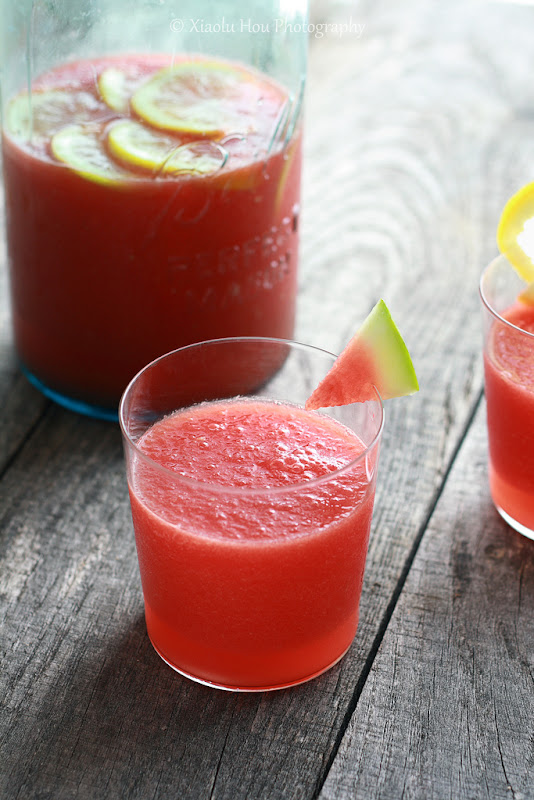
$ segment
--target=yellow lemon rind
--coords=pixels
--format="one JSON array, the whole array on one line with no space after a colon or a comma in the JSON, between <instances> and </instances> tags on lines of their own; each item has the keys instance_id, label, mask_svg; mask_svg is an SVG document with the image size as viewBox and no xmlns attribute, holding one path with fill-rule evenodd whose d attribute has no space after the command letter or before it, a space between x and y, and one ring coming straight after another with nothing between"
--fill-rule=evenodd
<instances>
[{"instance_id":1,"label":"yellow lemon rind","mask_svg":"<svg viewBox=\"0 0 534 800\"><path fill-rule=\"evenodd\" d=\"M56 159L69 167L80 176L92 182L108 186L116 186L121 185L132 178L131 174L115 165L107 155L100 141L99 131L89 126L74 124L63 128L54 135L51 140L51 152Z\"/></svg>"},{"instance_id":2,"label":"yellow lemon rind","mask_svg":"<svg viewBox=\"0 0 534 800\"><path fill-rule=\"evenodd\" d=\"M534 282L534 263L517 241L524 229L525 223L534 217L534 182L526 185L510 198L502 212L497 231L497 242L500 252L506 256L520 277L528 283Z\"/></svg>"},{"instance_id":3,"label":"yellow lemon rind","mask_svg":"<svg viewBox=\"0 0 534 800\"><path fill-rule=\"evenodd\" d=\"M226 111L224 93L218 97L192 98L190 90L184 87L184 102L180 104L178 91L168 109L165 100L165 91L175 83L178 89L180 81L197 73L201 78L223 78L220 85L224 87L225 79L233 77L239 82L250 82L253 77L246 72L226 63L214 61L197 61L193 60L177 64L159 71L133 93L130 102L132 108L137 116L153 127L163 130L192 135L201 135L212 138L219 138L232 131L235 124L235 117Z\"/></svg>"}]
</instances>

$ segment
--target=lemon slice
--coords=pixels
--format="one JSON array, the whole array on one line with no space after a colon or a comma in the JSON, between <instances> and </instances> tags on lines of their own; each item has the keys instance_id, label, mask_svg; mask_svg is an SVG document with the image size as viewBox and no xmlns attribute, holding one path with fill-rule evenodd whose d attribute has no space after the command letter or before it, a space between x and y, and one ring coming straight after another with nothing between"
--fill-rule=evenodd
<instances>
[{"instance_id":1,"label":"lemon slice","mask_svg":"<svg viewBox=\"0 0 534 800\"><path fill-rule=\"evenodd\" d=\"M110 65L104 68L97 77L97 84L100 95L107 107L116 112L123 115L128 115L131 96L137 88L162 68L163 64L160 58L153 60L149 58L138 61L127 59L118 65Z\"/></svg>"},{"instance_id":2,"label":"lemon slice","mask_svg":"<svg viewBox=\"0 0 534 800\"><path fill-rule=\"evenodd\" d=\"M106 152L101 140L102 132L101 126L81 125L76 124L64 128L53 136L51 140L51 151L55 158L70 167L77 173L88 180L102 184L112 185L123 182L132 178L131 174L114 164Z\"/></svg>"},{"instance_id":3,"label":"lemon slice","mask_svg":"<svg viewBox=\"0 0 534 800\"><path fill-rule=\"evenodd\" d=\"M97 83L102 98L107 105L113 110L122 113L127 112L129 104L130 97L133 87L138 81L130 79L125 72L113 67L105 69L99 76Z\"/></svg>"},{"instance_id":4,"label":"lemon slice","mask_svg":"<svg viewBox=\"0 0 534 800\"><path fill-rule=\"evenodd\" d=\"M75 92L58 89L57 90L35 91L30 94L25 92L18 95L8 104L6 111L5 127L8 132L17 138L26 141L46 140L62 127L71 122L73 118L80 122L88 121L101 116L103 108L95 96L88 92L82 91Z\"/></svg>"},{"instance_id":5,"label":"lemon slice","mask_svg":"<svg viewBox=\"0 0 534 800\"><path fill-rule=\"evenodd\" d=\"M243 68L217 61L185 61L168 68L162 69L135 91L131 98L131 105L137 115L152 126L165 130L217 138L236 132L247 133L254 129L254 116L265 92L265 87L254 75Z\"/></svg>"},{"instance_id":6,"label":"lemon slice","mask_svg":"<svg viewBox=\"0 0 534 800\"><path fill-rule=\"evenodd\" d=\"M140 65L134 63L128 65L124 68L110 67L104 69L97 79L98 88L103 101L112 110L121 114L127 114L129 110L130 99L133 93L146 78L147 74Z\"/></svg>"},{"instance_id":7,"label":"lemon slice","mask_svg":"<svg viewBox=\"0 0 534 800\"><path fill-rule=\"evenodd\" d=\"M293 163L294 158L298 147L298 139L293 139L286 151L284 155L284 164L280 176L275 199L275 213L278 213L282 204L285 194L286 185Z\"/></svg>"},{"instance_id":8,"label":"lemon slice","mask_svg":"<svg viewBox=\"0 0 534 800\"><path fill-rule=\"evenodd\" d=\"M519 294L518 299L522 302L529 305L534 305L534 282L532 282L524 291Z\"/></svg>"},{"instance_id":9,"label":"lemon slice","mask_svg":"<svg viewBox=\"0 0 534 800\"><path fill-rule=\"evenodd\" d=\"M119 160L138 168L169 175L188 173L205 175L214 173L223 167L227 158L227 153L221 146L209 140L204 140L182 144L172 137L148 128L140 123L130 120L125 120L113 125L108 134L108 146L111 154Z\"/></svg>"},{"instance_id":10,"label":"lemon slice","mask_svg":"<svg viewBox=\"0 0 534 800\"><path fill-rule=\"evenodd\" d=\"M517 192L506 204L501 216L497 233L497 243L502 254L506 256L521 278L530 284L534 281L534 183L530 183Z\"/></svg>"}]
</instances>

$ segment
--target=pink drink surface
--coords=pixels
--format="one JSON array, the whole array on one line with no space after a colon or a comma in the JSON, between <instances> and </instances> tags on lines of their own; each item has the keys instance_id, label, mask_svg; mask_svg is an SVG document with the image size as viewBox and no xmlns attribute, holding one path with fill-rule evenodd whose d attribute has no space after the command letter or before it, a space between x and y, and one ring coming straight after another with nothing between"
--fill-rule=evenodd
<instances>
[{"instance_id":1,"label":"pink drink surface","mask_svg":"<svg viewBox=\"0 0 534 800\"><path fill-rule=\"evenodd\" d=\"M142 83L169 63L168 55L136 55L75 62L58 67L37 79L32 86L34 107L39 111L31 137L20 117L28 113L24 92L8 104L3 137L3 164L6 195L8 249L13 321L17 351L26 369L53 391L98 406L115 408L125 386L137 371L161 354L195 341L239 335L292 338L296 289L301 136L297 129L288 142L274 135L288 99L286 91L263 75L243 69L243 98L227 97L224 108L245 119L243 135L228 136L215 146L228 155L223 167L210 174L153 172L112 156L108 137L116 123L139 122L130 105L120 112L108 107L99 90L99 78L112 68ZM121 172L111 180L92 178L54 156L53 137L73 124L89 132L88 143L98 139L98 166ZM191 141L214 145L209 136L175 134L176 148ZM143 129L156 137L170 135L144 122Z\"/></svg>"},{"instance_id":2,"label":"pink drink surface","mask_svg":"<svg viewBox=\"0 0 534 800\"><path fill-rule=\"evenodd\" d=\"M534 337L498 322L493 323L489 336L485 357L485 390L486 394L490 461L490 487L495 504L515 520L529 529L534 530ZM524 331L534 334L534 307L518 303L502 314L505 319Z\"/></svg>"},{"instance_id":3,"label":"pink drink surface","mask_svg":"<svg viewBox=\"0 0 534 800\"><path fill-rule=\"evenodd\" d=\"M262 401L244 400L206 403L159 421L141 437L139 448L153 460L175 472L160 469L138 455L131 472L130 491L148 629L152 643L165 660L180 671L200 680L231 688L270 688L294 684L324 671L343 655L355 635L374 496L377 448L353 464L366 448L353 432L328 417L299 408Z\"/></svg>"}]
</instances>

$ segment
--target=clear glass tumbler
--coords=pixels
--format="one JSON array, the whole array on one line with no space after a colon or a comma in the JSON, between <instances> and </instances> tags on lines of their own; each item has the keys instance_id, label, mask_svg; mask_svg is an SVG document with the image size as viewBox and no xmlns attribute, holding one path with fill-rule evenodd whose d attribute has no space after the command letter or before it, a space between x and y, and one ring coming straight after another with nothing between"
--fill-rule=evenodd
<instances>
[{"instance_id":1,"label":"clear glass tumbler","mask_svg":"<svg viewBox=\"0 0 534 800\"><path fill-rule=\"evenodd\" d=\"M128 381L145 364L169 350L204 339L238 335L293 336L297 275L303 99L306 70L306 0L260 0L243 5L235 0L147 0L134 5L128 0L0 0L2 25L0 30L3 170L6 199L8 255L15 343L24 373L46 394L77 411L116 419L118 400Z\"/></svg>"},{"instance_id":2,"label":"clear glass tumbler","mask_svg":"<svg viewBox=\"0 0 534 800\"><path fill-rule=\"evenodd\" d=\"M506 258L501 255L487 267L481 278L480 289L483 310L485 387L489 451L489 476L492 498L499 513L515 530L530 538L534 539L534 306L517 299L526 286Z\"/></svg>"},{"instance_id":3,"label":"clear glass tumbler","mask_svg":"<svg viewBox=\"0 0 534 800\"><path fill-rule=\"evenodd\" d=\"M234 691L265 691L305 682L328 669L344 655L355 637L375 491L379 446L383 424L383 407L378 393L368 402L317 412L303 410L307 397L331 367L336 357L324 351L292 342L262 338L230 338L196 344L172 352L148 365L129 384L119 408L148 633L155 649L170 666L187 677L210 686Z\"/></svg>"}]
</instances>

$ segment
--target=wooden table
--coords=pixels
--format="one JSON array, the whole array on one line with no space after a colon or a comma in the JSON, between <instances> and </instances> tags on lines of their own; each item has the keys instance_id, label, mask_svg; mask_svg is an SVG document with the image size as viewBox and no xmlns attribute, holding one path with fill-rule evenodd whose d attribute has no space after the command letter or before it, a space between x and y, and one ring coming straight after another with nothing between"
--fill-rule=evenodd
<instances>
[{"instance_id":1,"label":"wooden table","mask_svg":"<svg viewBox=\"0 0 534 800\"><path fill-rule=\"evenodd\" d=\"M386 428L358 635L346 658L327 674L299 688L267 694L237 695L211 690L182 679L162 663L147 640L118 427L69 414L43 398L18 373L12 349L3 269L0 339L0 655L0 798L146 798L299 800L476 798L523 800L534 797L534 543L509 530L492 507L487 486L486 445L477 282L482 267L496 252L494 236L502 204L519 186L534 179L534 7L515 3L364 0L359 3L314 5L312 22L364 23L364 34L310 36L298 339L338 352L380 295L386 298L413 355L422 388L418 396L387 403Z\"/></svg>"}]
</instances>

